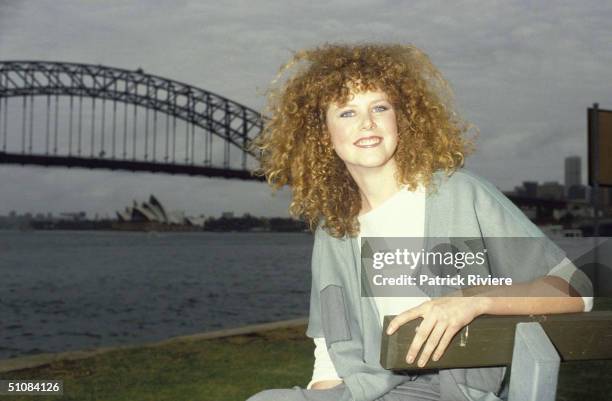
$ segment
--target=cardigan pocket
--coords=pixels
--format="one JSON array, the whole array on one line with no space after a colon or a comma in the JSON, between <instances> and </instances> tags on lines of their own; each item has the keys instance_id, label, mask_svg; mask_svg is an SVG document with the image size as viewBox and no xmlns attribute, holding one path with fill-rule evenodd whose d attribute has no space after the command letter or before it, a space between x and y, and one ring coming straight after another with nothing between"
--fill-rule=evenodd
<instances>
[{"instance_id":1,"label":"cardigan pocket","mask_svg":"<svg viewBox=\"0 0 612 401\"><path fill-rule=\"evenodd\" d=\"M328 349L334 342L351 340L350 330L348 321L346 303L345 305L343 287L336 285L330 284L320 291L321 308L322 326Z\"/></svg>"}]
</instances>

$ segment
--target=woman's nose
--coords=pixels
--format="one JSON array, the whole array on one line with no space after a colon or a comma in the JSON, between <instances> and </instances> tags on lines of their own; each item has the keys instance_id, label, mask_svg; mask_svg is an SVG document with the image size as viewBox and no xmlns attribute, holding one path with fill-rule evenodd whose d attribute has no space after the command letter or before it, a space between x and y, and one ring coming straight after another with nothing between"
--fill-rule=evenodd
<instances>
[{"instance_id":1,"label":"woman's nose","mask_svg":"<svg viewBox=\"0 0 612 401\"><path fill-rule=\"evenodd\" d=\"M368 130L372 129L376 126L373 119L372 118L368 113L364 118L363 122L362 123L362 130Z\"/></svg>"}]
</instances>

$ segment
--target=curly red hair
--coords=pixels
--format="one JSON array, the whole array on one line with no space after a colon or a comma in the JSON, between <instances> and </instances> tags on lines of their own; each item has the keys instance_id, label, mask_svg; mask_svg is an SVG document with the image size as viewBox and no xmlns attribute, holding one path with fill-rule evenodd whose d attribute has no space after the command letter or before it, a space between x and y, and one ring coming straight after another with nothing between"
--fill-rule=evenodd
<instances>
[{"instance_id":1,"label":"curly red hair","mask_svg":"<svg viewBox=\"0 0 612 401\"><path fill-rule=\"evenodd\" d=\"M290 61L283 65L268 91L267 119L261 133L249 146L259 153L261 166L253 173L265 176L269 184L276 190L286 185L291 186L293 198L289 210L293 216L304 219L313 232L323 218L325 228L333 237L356 236L359 231L358 214L361 208L361 197L357 186L342 161L334 152L325 121L325 113L330 103L345 104L354 91L381 90L387 94L396 111L399 139L394 157L398 168L396 180L413 191L419 184L431 186L433 172L441 169L450 174L463 165L466 156L472 149L473 142L464 135L473 126L458 117L453 107L452 90L425 53L412 45L386 44L341 45L326 44L319 47L297 52ZM284 83L278 84L278 80L291 68L296 70Z\"/></svg>"}]
</instances>

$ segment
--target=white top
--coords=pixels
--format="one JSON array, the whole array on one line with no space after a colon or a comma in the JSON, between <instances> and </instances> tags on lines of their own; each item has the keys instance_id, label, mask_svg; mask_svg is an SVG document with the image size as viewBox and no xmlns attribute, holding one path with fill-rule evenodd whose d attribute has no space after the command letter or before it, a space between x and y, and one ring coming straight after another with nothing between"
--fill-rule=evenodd
<instances>
[{"instance_id":1,"label":"white top","mask_svg":"<svg viewBox=\"0 0 612 401\"><path fill-rule=\"evenodd\" d=\"M422 187L413 192L404 187L377 207L370 211L358 217L360 225L359 246L361 250L361 237L424 237L425 223L425 191ZM324 337L314 338L315 348L314 354L315 358L312 378L306 388L310 389L315 382L326 380L340 380L329 355ZM426 297L374 297L374 301L378 311L381 323L385 315L396 315L421 304L431 298ZM570 260L566 258L557 266L550 271L547 275L556 275L567 280L577 269ZM582 297L585 311L591 311L593 302L593 297Z\"/></svg>"},{"instance_id":2,"label":"white top","mask_svg":"<svg viewBox=\"0 0 612 401\"><path fill-rule=\"evenodd\" d=\"M359 246L361 250L361 237L423 237L425 224L425 193L422 189L412 192L406 189L402 189L374 209L358 217L360 225ZM314 338L315 348L315 359L312 379L305 388L310 389L315 382L326 380L340 380L328 353L325 338ZM381 324L385 315L395 315L416 306L429 299L429 297L373 297L380 316Z\"/></svg>"}]
</instances>

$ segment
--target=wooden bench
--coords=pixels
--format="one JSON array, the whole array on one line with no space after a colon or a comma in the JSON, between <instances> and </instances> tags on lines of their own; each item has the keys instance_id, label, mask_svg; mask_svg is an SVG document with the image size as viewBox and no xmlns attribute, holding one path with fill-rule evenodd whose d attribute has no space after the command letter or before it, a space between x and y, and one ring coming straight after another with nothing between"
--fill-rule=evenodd
<instances>
[{"instance_id":1,"label":"wooden bench","mask_svg":"<svg viewBox=\"0 0 612 401\"><path fill-rule=\"evenodd\" d=\"M423 369L438 369L501 366L511 366L508 401L555 401L560 362L605 359L612 359L612 311L598 311L596 312L532 316L480 316L463 329L455 336L440 360L434 362L430 360ZM394 316L384 316L381 352L381 365L387 369L410 371L411 370L422 370L414 364L407 364L405 358L420 319L412 321L402 326L391 337L385 334L386 328Z\"/></svg>"}]
</instances>

